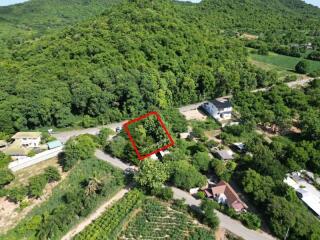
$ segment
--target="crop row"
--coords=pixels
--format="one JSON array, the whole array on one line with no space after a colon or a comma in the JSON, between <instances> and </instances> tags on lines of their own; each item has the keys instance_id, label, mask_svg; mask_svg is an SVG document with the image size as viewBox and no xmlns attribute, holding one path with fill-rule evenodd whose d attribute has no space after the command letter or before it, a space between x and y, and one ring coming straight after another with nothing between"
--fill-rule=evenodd
<instances>
[{"instance_id":1,"label":"crop row","mask_svg":"<svg viewBox=\"0 0 320 240\"><path fill-rule=\"evenodd\" d=\"M111 239L115 238L115 235L118 230L120 230L121 224L128 214L135 208L140 205L143 198L143 194L136 190L134 190L129 192L126 196L114 205L109 209L104 212L102 216L101 216L95 221L91 224L83 231L74 238L76 240L88 240L88 239L92 240L99 239L99 240L106 239Z\"/></svg>"},{"instance_id":2,"label":"crop row","mask_svg":"<svg viewBox=\"0 0 320 240\"><path fill-rule=\"evenodd\" d=\"M163 239L178 240L189 239L192 234L200 230L205 233L208 239L213 239L211 231L205 229L198 225L193 223L191 217L183 213L175 211L168 207L167 205L163 204L157 200L151 199L146 199L146 200L142 207L142 211L136 216L134 220L130 222L128 226L121 234L120 239L135 239L133 240L142 239Z\"/></svg>"}]
</instances>

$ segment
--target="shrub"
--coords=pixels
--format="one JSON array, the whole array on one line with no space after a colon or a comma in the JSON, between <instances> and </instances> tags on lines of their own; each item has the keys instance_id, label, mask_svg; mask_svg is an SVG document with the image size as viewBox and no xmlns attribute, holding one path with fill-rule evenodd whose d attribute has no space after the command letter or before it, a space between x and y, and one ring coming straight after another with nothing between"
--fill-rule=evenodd
<instances>
[{"instance_id":1,"label":"shrub","mask_svg":"<svg viewBox=\"0 0 320 240\"><path fill-rule=\"evenodd\" d=\"M299 61L295 67L296 72L302 74L306 74L308 72L309 68L309 63L307 61L303 60L301 61Z\"/></svg>"},{"instance_id":2,"label":"shrub","mask_svg":"<svg viewBox=\"0 0 320 240\"><path fill-rule=\"evenodd\" d=\"M46 177L43 173L42 175L38 175L30 178L29 181L28 189L28 193L30 197L34 197L39 198L42 194L44 188L45 188L47 181Z\"/></svg>"},{"instance_id":3,"label":"shrub","mask_svg":"<svg viewBox=\"0 0 320 240\"><path fill-rule=\"evenodd\" d=\"M1 168L3 169L0 169L0 188L5 185L9 184L14 178L14 176L10 170L5 168Z\"/></svg>"},{"instance_id":4,"label":"shrub","mask_svg":"<svg viewBox=\"0 0 320 240\"><path fill-rule=\"evenodd\" d=\"M36 152L33 150L31 150L27 155L28 157L32 157L36 155Z\"/></svg>"},{"instance_id":5,"label":"shrub","mask_svg":"<svg viewBox=\"0 0 320 240\"><path fill-rule=\"evenodd\" d=\"M89 158L93 156L96 145L93 140L91 136L87 135L81 135L76 138L72 139L71 139L66 143L64 151L65 151L65 156L63 162L62 161L63 166L63 170L66 171L70 170L76 163L79 160L84 160Z\"/></svg>"},{"instance_id":6,"label":"shrub","mask_svg":"<svg viewBox=\"0 0 320 240\"><path fill-rule=\"evenodd\" d=\"M108 128L105 128L101 129L97 137L98 137L99 144L103 147L105 147L107 143L107 141L110 135L114 134L114 131L112 129Z\"/></svg>"},{"instance_id":7,"label":"shrub","mask_svg":"<svg viewBox=\"0 0 320 240\"><path fill-rule=\"evenodd\" d=\"M201 205L201 209L203 212L203 222L209 226L214 230L219 226L219 220L214 211L215 207L214 202L209 200L205 199L207 200L202 201Z\"/></svg>"},{"instance_id":8,"label":"shrub","mask_svg":"<svg viewBox=\"0 0 320 240\"><path fill-rule=\"evenodd\" d=\"M202 200L206 199L206 196L204 192L202 191L198 191L200 192L197 192L196 196L198 199L202 199Z\"/></svg>"},{"instance_id":9,"label":"shrub","mask_svg":"<svg viewBox=\"0 0 320 240\"><path fill-rule=\"evenodd\" d=\"M44 173L48 182L50 182L59 181L61 178L60 174L57 168L52 166L50 166L45 169L45 173Z\"/></svg>"},{"instance_id":10,"label":"shrub","mask_svg":"<svg viewBox=\"0 0 320 240\"><path fill-rule=\"evenodd\" d=\"M240 219L242 223L248 227L248 228L256 230L257 229L261 227L261 221L259 217L255 214L248 212L245 213L240 215Z\"/></svg>"},{"instance_id":11,"label":"shrub","mask_svg":"<svg viewBox=\"0 0 320 240\"><path fill-rule=\"evenodd\" d=\"M14 203L18 203L20 202L25 198L28 191L29 190L25 187L15 187L17 188L13 188L7 191L7 198L11 201L16 202Z\"/></svg>"},{"instance_id":12,"label":"shrub","mask_svg":"<svg viewBox=\"0 0 320 240\"><path fill-rule=\"evenodd\" d=\"M155 195L160 198L167 201L172 199L173 197L173 192L171 188L169 187L166 187L162 188L154 190L154 195Z\"/></svg>"}]
</instances>

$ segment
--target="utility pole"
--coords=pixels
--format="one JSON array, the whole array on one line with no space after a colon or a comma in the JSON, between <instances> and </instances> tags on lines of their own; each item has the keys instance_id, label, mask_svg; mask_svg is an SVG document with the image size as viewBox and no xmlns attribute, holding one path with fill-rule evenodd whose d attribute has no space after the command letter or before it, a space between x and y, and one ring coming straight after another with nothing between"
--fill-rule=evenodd
<instances>
[{"instance_id":1,"label":"utility pole","mask_svg":"<svg viewBox=\"0 0 320 240\"><path fill-rule=\"evenodd\" d=\"M284 240L286 240L288 236L290 227L288 227L286 234L284 238Z\"/></svg>"}]
</instances>

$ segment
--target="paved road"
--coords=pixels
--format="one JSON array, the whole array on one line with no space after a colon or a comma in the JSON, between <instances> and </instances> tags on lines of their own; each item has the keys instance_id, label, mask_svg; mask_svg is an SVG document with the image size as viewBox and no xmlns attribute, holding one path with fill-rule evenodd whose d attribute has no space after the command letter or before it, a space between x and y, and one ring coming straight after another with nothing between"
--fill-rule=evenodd
<instances>
[{"instance_id":1,"label":"paved road","mask_svg":"<svg viewBox=\"0 0 320 240\"><path fill-rule=\"evenodd\" d=\"M260 231L254 231L249 229L242 225L239 221L235 220L224 214L218 211L215 211L220 221L220 227L221 227L247 240L273 240L277 239L268 234L264 232ZM200 200L196 199L188 193L180 189L173 187L172 188L175 200L176 199L185 199L186 203L190 206L200 206L201 202Z\"/></svg>"},{"instance_id":2,"label":"paved road","mask_svg":"<svg viewBox=\"0 0 320 240\"><path fill-rule=\"evenodd\" d=\"M276 240L272 236L260 231L255 231L245 228L240 222L233 219L217 211L215 211L220 221L220 226L237 235L247 240ZM100 150L96 150L95 156L100 159L106 161L112 165L123 170L131 166L129 164L125 164L119 159L111 156L105 153ZM196 199L188 193L182 190L172 186L172 188L174 195L174 199L185 199L186 203L191 206L196 206L196 207L200 206L201 202L200 200Z\"/></svg>"},{"instance_id":3,"label":"paved road","mask_svg":"<svg viewBox=\"0 0 320 240\"><path fill-rule=\"evenodd\" d=\"M112 155L107 154L102 151L97 149L95 152L95 156L99 159L106 161L112 165L123 170L124 170L130 167L130 165L128 164L123 163L120 159L110 156Z\"/></svg>"},{"instance_id":4,"label":"paved road","mask_svg":"<svg viewBox=\"0 0 320 240\"><path fill-rule=\"evenodd\" d=\"M98 126L93 128L80 129L67 131L54 133L53 136L55 137L63 143L66 143L70 138L78 136L78 135L87 134L97 135L102 128L109 128L115 131L117 127L121 127L126 121L122 121L124 122L113 123L106 125L102 126Z\"/></svg>"},{"instance_id":5,"label":"paved road","mask_svg":"<svg viewBox=\"0 0 320 240\"><path fill-rule=\"evenodd\" d=\"M122 121L124 122L112 123L104 126L100 126L92 128L83 129L66 131L62 132L54 133L53 136L55 137L63 143L65 143L69 138L77 136L83 134L91 134L95 135L99 133L100 129L106 127L110 128L114 130L118 127L120 127L127 121ZM307 84L313 80L315 78L308 78L304 79L291 82L285 83L291 88L293 88L306 85ZM179 110L181 113L190 111L196 109L202 104L205 102L198 102L200 103L196 103L180 107ZM269 89L270 88L260 88L262 89L258 89L251 91L254 92L261 91L265 91ZM222 98L228 98L233 97L230 95L228 96L220 97Z\"/></svg>"}]
</instances>

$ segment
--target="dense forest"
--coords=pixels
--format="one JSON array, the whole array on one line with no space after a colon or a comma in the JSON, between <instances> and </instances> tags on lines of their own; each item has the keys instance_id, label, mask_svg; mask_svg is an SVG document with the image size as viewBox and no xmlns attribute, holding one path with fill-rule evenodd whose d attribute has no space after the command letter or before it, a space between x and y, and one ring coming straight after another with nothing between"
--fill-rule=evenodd
<instances>
[{"instance_id":1,"label":"dense forest","mask_svg":"<svg viewBox=\"0 0 320 240\"><path fill-rule=\"evenodd\" d=\"M154 106L161 108L188 103L220 95L228 94L238 89L254 88L272 83L276 80L275 76L248 64L244 47L238 40L225 38L216 34L209 29L199 29L197 21L193 22L187 21L179 10L171 1L129 1L115 6L95 19L69 28L57 34L48 35L37 40L16 46L11 56L0 63L1 81L0 85L1 127L0 131L11 132L19 129L53 125L60 127L68 126L75 122L74 116L99 117L105 122L118 120L132 115L136 115Z\"/></svg>"},{"instance_id":2,"label":"dense forest","mask_svg":"<svg viewBox=\"0 0 320 240\"><path fill-rule=\"evenodd\" d=\"M168 0L154 1L137 0L131 1L76 1L55 5L50 1L43 5L35 0L29 3L0 9L2 13L1 24L7 29L13 26L27 30L32 34L21 33L17 42L10 34L15 30L3 31L0 35L4 46L3 56L0 60L0 132L11 133L18 130L50 126L63 127L81 124L85 127L135 116L155 107L162 109L233 93L240 90L244 90L271 85L278 81L277 74L256 68L248 62L248 52L242 39L236 37L238 33L247 32L261 36L260 41L285 44L282 39L289 39L287 33L304 39L292 38L289 43L306 42L311 39L316 42L320 15L320 11L299 1L273 1L266 3L260 0L242 1L225 1L205 0L200 4L177 3ZM282 37L272 40L268 39L269 34ZM306 17L309 12L315 13L310 17ZM78 10L86 14L75 14ZM21 18L13 17L21 13ZM87 13L86 8L92 9ZM265 15L266 8L269 14Z\"/></svg>"}]
</instances>

